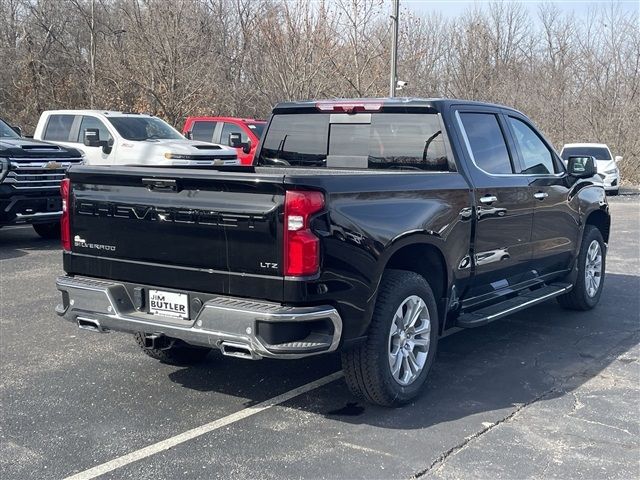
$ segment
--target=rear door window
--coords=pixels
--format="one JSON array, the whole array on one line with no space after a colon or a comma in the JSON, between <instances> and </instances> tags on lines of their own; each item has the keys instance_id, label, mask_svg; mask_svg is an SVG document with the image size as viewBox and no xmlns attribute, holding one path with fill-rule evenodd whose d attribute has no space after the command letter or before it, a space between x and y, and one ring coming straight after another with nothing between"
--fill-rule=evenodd
<instances>
[{"instance_id":1,"label":"rear door window","mask_svg":"<svg viewBox=\"0 0 640 480\"><path fill-rule=\"evenodd\" d=\"M82 143L84 142L84 134L87 129L98 129L101 142L102 141L107 141L111 144L113 143L113 139L107 128L102 121L94 117L88 116L83 116L80 126L77 142Z\"/></svg>"},{"instance_id":2,"label":"rear door window","mask_svg":"<svg viewBox=\"0 0 640 480\"><path fill-rule=\"evenodd\" d=\"M496 115L492 113L474 113L466 112L459 115L464 128L464 132L473 160L477 167L487 173L494 174L513 174L512 163L504 136Z\"/></svg>"},{"instance_id":3,"label":"rear door window","mask_svg":"<svg viewBox=\"0 0 640 480\"><path fill-rule=\"evenodd\" d=\"M197 121L193 123L191 131L191 139L208 142L213 142L213 136L217 122L211 121Z\"/></svg>"},{"instance_id":4,"label":"rear door window","mask_svg":"<svg viewBox=\"0 0 640 480\"><path fill-rule=\"evenodd\" d=\"M520 173L525 174L551 174L555 173L553 154L547 146L533 129L528 125L519 119L512 117L508 117L509 123L513 131L513 135L520 151L523 167Z\"/></svg>"},{"instance_id":5,"label":"rear door window","mask_svg":"<svg viewBox=\"0 0 640 480\"><path fill-rule=\"evenodd\" d=\"M49 117L43 138L45 140L61 141L65 142L72 141L76 141L75 139L71 140L70 136L75 117L74 115L68 115L56 114Z\"/></svg>"},{"instance_id":6,"label":"rear door window","mask_svg":"<svg viewBox=\"0 0 640 480\"><path fill-rule=\"evenodd\" d=\"M316 114L283 114L274 116L265 137L259 163L265 165L288 165L298 167L393 169L442 171L450 171L440 120L437 114L423 113L373 113L347 114L337 113L329 114L320 113Z\"/></svg>"}]
</instances>

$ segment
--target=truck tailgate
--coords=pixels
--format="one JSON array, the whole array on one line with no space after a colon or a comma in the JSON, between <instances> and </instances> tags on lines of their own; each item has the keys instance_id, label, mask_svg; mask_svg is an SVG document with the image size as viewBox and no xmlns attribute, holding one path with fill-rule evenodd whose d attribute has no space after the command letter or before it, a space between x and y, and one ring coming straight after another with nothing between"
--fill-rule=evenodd
<instances>
[{"instance_id":1,"label":"truck tailgate","mask_svg":"<svg viewBox=\"0 0 640 480\"><path fill-rule=\"evenodd\" d=\"M69 172L72 187L71 206L71 230L72 252L64 257L67 272L171 287L237 295L250 294L265 298L282 291L282 211L284 199L284 181L282 175L162 168L120 167L80 167ZM274 282L280 282L280 288L274 289Z\"/></svg>"}]
</instances>

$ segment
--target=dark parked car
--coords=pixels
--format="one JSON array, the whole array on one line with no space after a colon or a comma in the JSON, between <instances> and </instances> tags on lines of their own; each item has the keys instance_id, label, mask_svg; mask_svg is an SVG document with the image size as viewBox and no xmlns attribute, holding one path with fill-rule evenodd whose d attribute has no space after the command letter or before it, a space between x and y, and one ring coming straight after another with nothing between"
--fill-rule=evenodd
<instances>
[{"instance_id":1,"label":"dark parked car","mask_svg":"<svg viewBox=\"0 0 640 480\"><path fill-rule=\"evenodd\" d=\"M0 118L0 226L20 224L32 224L36 232L42 237L51 238L59 236L60 232L59 220L62 212L62 206L60 192L60 184L69 166L83 163L82 153L77 150L21 137L20 129L8 124Z\"/></svg>"},{"instance_id":2,"label":"dark parked car","mask_svg":"<svg viewBox=\"0 0 640 480\"><path fill-rule=\"evenodd\" d=\"M63 216L64 276L56 280L63 299L56 312L85 330L131 332L147 355L170 363L201 360L213 347L232 357L295 359L340 350L347 383L353 392L378 405L400 405L413 399L421 390L435 357L439 337L453 329L477 327L554 297L567 308L585 310L596 306L602 291L610 220L605 193L591 157L569 157L567 167L526 116L508 107L454 100L386 99L283 103L275 107L251 167L220 167L215 171L133 167L72 167L62 187L67 207Z\"/></svg>"}]
</instances>

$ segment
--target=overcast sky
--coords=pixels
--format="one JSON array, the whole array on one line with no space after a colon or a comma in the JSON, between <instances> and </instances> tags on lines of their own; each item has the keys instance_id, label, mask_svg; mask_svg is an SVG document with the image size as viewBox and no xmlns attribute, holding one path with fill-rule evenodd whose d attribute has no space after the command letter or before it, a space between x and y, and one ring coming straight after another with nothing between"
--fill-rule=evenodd
<instances>
[{"instance_id":1,"label":"overcast sky","mask_svg":"<svg viewBox=\"0 0 640 480\"><path fill-rule=\"evenodd\" d=\"M486 2L479 0L450 0L446 1L438 0L434 1L430 0L400 0L401 7L408 8L417 12L425 12L438 11L446 17L454 17L464 12L466 9L475 5L481 5ZM562 11L568 13L573 13L577 16L585 15L589 10L590 7L596 6L600 7L609 5L615 2L609 1L595 0L591 1L579 0L563 0L548 2L556 4ZM629 12L630 15L635 15L638 20L640 27L640 0L624 0L617 2L621 8ZM530 13L535 15L538 5L543 2L535 0L523 0L519 3L525 4Z\"/></svg>"}]
</instances>

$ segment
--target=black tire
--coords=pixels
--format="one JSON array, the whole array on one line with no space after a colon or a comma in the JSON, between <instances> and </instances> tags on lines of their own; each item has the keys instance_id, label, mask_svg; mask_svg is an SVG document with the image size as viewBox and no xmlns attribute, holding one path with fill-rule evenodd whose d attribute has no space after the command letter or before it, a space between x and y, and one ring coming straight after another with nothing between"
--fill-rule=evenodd
<instances>
[{"instance_id":1,"label":"black tire","mask_svg":"<svg viewBox=\"0 0 640 480\"><path fill-rule=\"evenodd\" d=\"M364 343L342 353L342 363L347 385L353 394L374 404L390 407L400 406L409 403L421 393L436 355L438 335L438 318L436 301L429 285L423 277L413 272L398 270L387 270L384 274L381 282L368 336ZM401 385L393 376L389 361L390 333L395 313L405 300L414 295L420 297L426 306L431 324L429 336L430 343L423 369L413 382L405 386Z\"/></svg>"},{"instance_id":2,"label":"black tire","mask_svg":"<svg viewBox=\"0 0 640 480\"><path fill-rule=\"evenodd\" d=\"M615 190L608 191L605 193L609 196L618 196L619 194L619 189L617 189Z\"/></svg>"},{"instance_id":3,"label":"black tire","mask_svg":"<svg viewBox=\"0 0 640 480\"><path fill-rule=\"evenodd\" d=\"M45 239L59 239L61 234L60 229L60 222L54 222L52 223L38 223L32 225L36 233L41 237Z\"/></svg>"},{"instance_id":4,"label":"black tire","mask_svg":"<svg viewBox=\"0 0 640 480\"><path fill-rule=\"evenodd\" d=\"M196 364L205 360L211 349L204 347L190 345L180 340L165 338L169 343L173 340L173 344L167 348L160 349L158 348L149 348L145 347L145 335L139 332L134 334L135 341L147 356L168 364L182 366Z\"/></svg>"},{"instance_id":5,"label":"black tire","mask_svg":"<svg viewBox=\"0 0 640 480\"><path fill-rule=\"evenodd\" d=\"M565 294L557 297L559 304L566 309L586 311L592 309L598 304L602 291L604 283L606 267L606 247L600 231L595 227L591 225L586 225L577 261L578 265L577 277L572 290ZM585 276L585 272L587 264L587 255L589 247L593 241L598 242L602 256L600 282L595 295L589 295L587 288L587 281Z\"/></svg>"}]
</instances>

